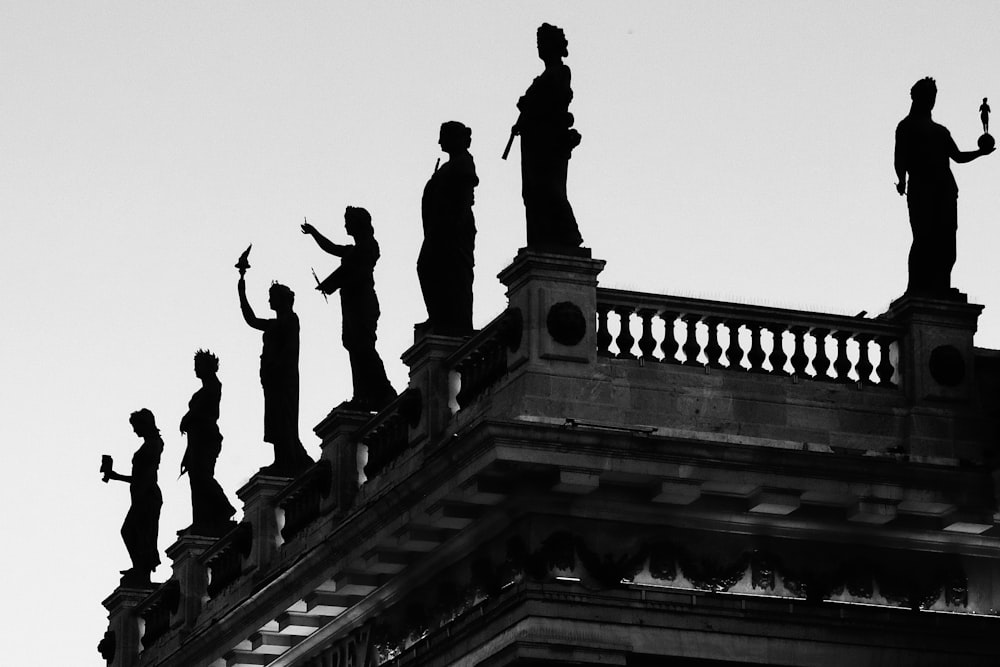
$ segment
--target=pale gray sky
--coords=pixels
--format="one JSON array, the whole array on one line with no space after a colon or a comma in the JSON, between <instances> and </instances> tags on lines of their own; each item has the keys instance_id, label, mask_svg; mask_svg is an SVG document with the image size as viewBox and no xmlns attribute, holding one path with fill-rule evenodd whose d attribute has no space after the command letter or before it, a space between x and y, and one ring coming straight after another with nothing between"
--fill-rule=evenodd
<instances>
[{"instance_id":1,"label":"pale gray sky","mask_svg":"<svg viewBox=\"0 0 1000 667\"><path fill-rule=\"evenodd\" d=\"M266 286L275 278L293 287L302 324L302 435L309 452L319 453L311 427L351 392L347 356L340 345L340 305L313 292L310 266L323 276L336 265L297 229L304 216L334 240L343 239L342 212L348 203L370 209L383 255L375 276L382 306L378 345L397 390L406 384L399 356L412 340L412 323L426 319L414 269L421 236L419 196L438 156L437 126L453 118L471 126L478 170L476 324L485 324L504 307L503 292L495 277L525 240L517 155L499 160L520 96L541 67L534 48L536 26L546 20L566 29L576 97L571 108L584 139L570 163L569 192L587 245L608 264L600 282L609 286L848 314L881 312L905 287L909 233L905 203L893 190L893 128L909 109L908 89L918 77L935 76L940 86L935 118L950 128L961 149L972 149L981 130L977 110L983 96L1000 97L1000 6L993 2L357 2L159 2L7 0L0 7L0 281L3 287L0 439L6 476L1 498L8 517L0 586L8 596L4 660L10 664L101 665L95 647L107 624L101 603L130 562L117 532L129 505L126 485L102 485L97 470L102 452L126 466L138 443L126 418L140 406L152 409L163 433L161 548L191 519L187 480L175 477L184 445L176 426L197 383L190 364L195 349L208 346L221 357L223 450L218 474L229 497L270 455L261 440L262 400L257 377L261 337L242 322L237 305L235 259L253 241L248 293L259 314L266 315ZM960 186L957 285L985 307L977 344L1000 349L1000 281L996 280L1000 160L993 156L954 169ZM154 579L170 576L166 557Z\"/></svg>"}]
</instances>

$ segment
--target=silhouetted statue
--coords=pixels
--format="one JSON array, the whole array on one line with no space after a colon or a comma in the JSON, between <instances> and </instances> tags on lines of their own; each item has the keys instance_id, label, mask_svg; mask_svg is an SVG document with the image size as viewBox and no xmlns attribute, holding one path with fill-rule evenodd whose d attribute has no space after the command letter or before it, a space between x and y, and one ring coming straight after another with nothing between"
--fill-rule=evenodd
<instances>
[{"instance_id":1,"label":"silhouetted statue","mask_svg":"<svg viewBox=\"0 0 1000 667\"><path fill-rule=\"evenodd\" d=\"M472 333L474 254L476 230L473 212L474 190L479 183L473 159L468 150L471 144L471 130L459 121L449 121L440 126L439 144L450 158L434 172L424 188L422 200L422 215L424 239L417 262L417 270L431 330L438 334L461 336Z\"/></svg>"},{"instance_id":2,"label":"silhouetted statue","mask_svg":"<svg viewBox=\"0 0 1000 667\"><path fill-rule=\"evenodd\" d=\"M347 207L344 218L346 233L354 239L355 245L338 245L330 241L306 221L301 227L302 233L312 236L319 247L326 252L342 258L340 267L318 285L317 289L328 295L340 289L342 310L342 342L349 354L351 364L354 396L343 407L364 411L379 411L397 396L387 378L382 361L375 347L377 336L377 324L380 313L379 304L374 287L373 271L380 254L378 243L375 239L370 214L363 208Z\"/></svg>"},{"instance_id":3,"label":"silhouetted statue","mask_svg":"<svg viewBox=\"0 0 1000 667\"><path fill-rule=\"evenodd\" d=\"M897 125L895 148L895 169L898 179L897 190L900 195L906 194L913 240L909 256L909 276L907 293L943 298L957 298L957 290L951 289L951 271L956 258L957 204L958 188L950 168L950 160L965 163L992 152L993 148L965 152L959 151L948 130L931 119L937 91L934 79L927 77L917 82L911 89L912 104L910 114Z\"/></svg>"},{"instance_id":4,"label":"silhouetted statue","mask_svg":"<svg viewBox=\"0 0 1000 667\"><path fill-rule=\"evenodd\" d=\"M263 343L260 366L260 380L264 395L264 441L272 444L274 449L274 463L261 469L261 473L275 476L292 477L314 463L306 453L299 439L298 428L299 384L298 360L299 356L299 320L293 311L294 293L289 288L274 282L269 289L269 305L276 315L275 319L261 319L256 317L247 299L244 274L249 267L247 260L249 247L236 265L240 272L238 291L241 311L246 322L252 327L263 332Z\"/></svg>"},{"instance_id":5,"label":"silhouetted statue","mask_svg":"<svg viewBox=\"0 0 1000 667\"><path fill-rule=\"evenodd\" d=\"M572 128L574 120L568 108L573 96L570 69L561 60L568 55L567 41L561 29L546 23L537 28L537 53L545 65L544 72L535 79L517 104L520 114L511 134L521 136L522 195L526 213L528 247L557 252L575 249L583 243L567 194L567 171L571 152L580 142L580 133Z\"/></svg>"},{"instance_id":6,"label":"silhouetted statue","mask_svg":"<svg viewBox=\"0 0 1000 667\"><path fill-rule=\"evenodd\" d=\"M132 457L131 475L124 475L114 472L112 458L106 455L102 459L103 481L114 480L129 483L131 505L121 528L121 534L132 563L132 568L122 571L121 585L131 587L150 587L150 575L160 562L157 545L158 527L162 498L158 483L157 473L163 448L163 443L152 412L144 408L131 414L129 420L134 432L144 441Z\"/></svg>"},{"instance_id":7,"label":"silhouetted statue","mask_svg":"<svg viewBox=\"0 0 1000 667\"><path fill-rule=\"evenodd\" d=\"M988 98L984 97L981 105L979 108L982 125L984 134L988 134L989 116L991 110L988 104Z\"/></svg>"},{"instance_id":8,"label":"silhouetted statue","mask_svg":"<svg viewBox=\"0 0 1000 667\"><path fill-rule=\"evenodd\" d=\"M187 473L190 481L192 508L192 525L178 534L209 536L221 536L236 525L231 518L236 512L215 478L215 465L221 451L222 437L218 425L222 386L217 376L219 361L215 355L206 350L198 350L194 357L194 373L201 381L202 387L194 393L189 402L189 409L180 421L180 432L187 435L188 443L181 464L181 474Z\"/></svg>"}]
</instances>

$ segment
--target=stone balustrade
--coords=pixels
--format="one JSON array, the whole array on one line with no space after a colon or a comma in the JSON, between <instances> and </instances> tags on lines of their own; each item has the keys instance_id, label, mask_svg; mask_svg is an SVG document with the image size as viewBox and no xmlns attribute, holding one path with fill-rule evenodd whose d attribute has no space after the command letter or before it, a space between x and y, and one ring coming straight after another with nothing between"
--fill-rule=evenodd
<instances>
[{"instance_id":1,"label":"stone balustrade","mask_svg":"<svg viewBox=\"0 0 1000 667\"><path fill-rule=\"evenodd\" d=\"M885 321L653 294L601 288L597 293L597 349L600 356L621 359L639 359L644 362L663 363L813 379L823 381L893 386L899 383L899 342L903 334L899 326Z\"/></svg>"},{"instance_id":2,"label":"stone balustrade","mask_svg":"<svg viewBox=\"0 0 1000 667\"><path fill-rule=\"evenodd\" d=\"M147 649L170 630L172 618L178 610L181 593L179 582L175 579L170 579L160 586L147 598L143 602L137 610L137 614L144 622L144 628L141 640L142 647Z\"/></svg>"},{"instance_id":3,"label":"stone balustrade","mask_svg":"<svg viewBox=\"0 0 1000 667\"><path fill-rule=\"evenodd\" d=\"M405 391L361 428L356 435L356 440L368 448L368 461L364 468L365 475L371 479L410 446L409 429L416 427L422 412L421 403L422 399L420 391L412 388Z\"/></svg>"},{"instance_id":4,"label":"stone balustrade","mask_svg":"<svg viewBox=\"0 0 1000 667\"><path fill-rule=\"evenodd\" d=\"M523 322L520 310L515 308L509 308L458 349L446 362L460 377L460 384L451 397L461 409L471 404L486 390L506 374L508 370L507 352L516 350L520 344L523 328Z\"/></svg>"},{"instance_id":5,"label":"stone balustrade","mask_svg":"<svg viewBox=\"0 0 1000 667\"><path fill-rule=\"evenodd\" d=\"M214 546L205 552L202 559L210 574L207 590L209 597L215 597L227 587L238 579L243 572L243 564L250 554L253 537L253 529L251 523L243 522L225 536L219 539Z\"/></svg>"},{"instance_id":6,"label":"stone balustrade","mask_svg":"<svg viewBox=\"0 0 1000 667\"><path fill-rule=\"evenodd\" d=\"M331 494L332 468L329 460L321 459L276 496L274 503L284 512L284 525L279 533L286 542L291 540L306 526L320 515L322 501Z\"/></svg>"}]
</instances>

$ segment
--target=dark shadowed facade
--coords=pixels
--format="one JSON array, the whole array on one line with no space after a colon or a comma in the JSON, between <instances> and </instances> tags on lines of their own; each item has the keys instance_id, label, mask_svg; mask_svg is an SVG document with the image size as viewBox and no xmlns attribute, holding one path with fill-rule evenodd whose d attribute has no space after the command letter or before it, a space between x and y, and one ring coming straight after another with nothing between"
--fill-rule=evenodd
<instances>
[{"instance_id":1,"label":"dark shadowed facade","mask_svg":"<svg viewBox=\"0 0 1000 667\"><path fill-rule=\"evenodd\" d=\"M408 388L376 415L335 408L315 429L324 449L320 461L294 479L255 475L237 494L243 504L243 522L221 538L182 536L168 551L174 574L153 588L118 588L105 602L111 621L101 650L112 667L356 666L657 665L1000 665L1000 530L996 527L997 450L1000 433L1000 353L973 345L980 306L952 300L902 296L880 317L866 319L599 288L603 260L523 250L498 277L507 288L508 309L469 338L421 335L402 356L411 371Z\"/></svg>"}]
</instances>

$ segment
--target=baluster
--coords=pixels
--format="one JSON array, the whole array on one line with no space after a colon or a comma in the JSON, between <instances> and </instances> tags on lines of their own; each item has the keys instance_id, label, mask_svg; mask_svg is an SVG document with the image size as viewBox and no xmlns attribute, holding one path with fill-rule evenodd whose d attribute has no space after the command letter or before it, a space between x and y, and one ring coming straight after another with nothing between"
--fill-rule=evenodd
<instances>
[{"instance_id":1,"label":"baluster","mask_svg":"<svg viewBox=\"0 0 1000 667\"><path fill-rule=\"evenodd\" d=\"M681 320L685 322L687 329L687 333L686 340L682 348L685 355L684 365L694 366L701 365L697 358L701 348L697 340L696 331L696 323L701 320L701 315L691 314L684 314Z\"/></svg>"},{"instance_id":2,"label":"baluster","mask_svg":"<svg viewBox=\"0 0 1000 667\"><path fill-rule=\"evenodd\" d=\"M666 311L661 314L664 324L665 329L663 342L660 347L664 355L663 362L668 363L679 363L676 356L679 349L679 346L676 339L675 322L678 316L677 312Z\"/></svg>"},{"instance_id":3,"label":"baluster","mask_svg":"<svg viewBox=\"0 0 1000 667\"><path fill-rule=\"evenodd\" d=\"M871 375L874 368L871 362L869 344L873 337L871 334L859 333L855 337L859 345L859 358L855 367L858 374L858 381L862 384L872 384Z\"/></svg>"},{"instance_id":4,"label":"baluster","mask_svg":"<svg viewBox=\"0 0 1000 667\"><path fill-rule=\"evenodd\" d=\"M618 306L614 310L620 319L620 330L616 341L619 351L617 358L622 359L636 359L635 355L631 351L634 344L635 340L630 331L630 318L633 308L628 306Z\"/></svg>"},{"instance_id":5,"label":"baluster","mask_svg":"<svg viewBox=\"0 0 1000 667\"><path fill-rule=\"evenodd\" d=\"M832 335L837 342L837 357L833 364L835 375L835 380L843 382L849 380L849 375L852 365L847 353L847 343L852 334L848 331L838 330Z\"/></svg>"},{"instance_id":6,"label":"baluster","mask_svg":"<svg viewBox=\"0 0 1000 667\"><path fill-rule=\"evenodd\" d=\"M793 351L791 358L794 374L800 377L806 377L806 371L809 359L805 351L804 340L805 334L810 328L802 325L790 326L790 330L793 335L794 340Z\"/></svg>"},{"instance_id":7,"label":"baluster","mask_svg":"<svg viewBox=\"0 0 1000 667\"><path fill-rule=\"evenodd\" d=\"M894 340L893 336L885 335L876 336L876 341L880 349L880 360L876 370L878 378L878 384L881 386L896 386L892 381L895 370L890 355L890 348L891 344Z\"/></svg>"},{"instance_id":8,"label":"baluster","mask_svg":"<svg viewBox=\"0 0 1000 667\"><path fill-rule=\"evenodd\" d=\"M720 317L711 316L704 319L708 329L708 340L704 349L707 359L707 364L711 367L719 368L722 367L720 361L723 350L718 340L718 329L722 321Z\"/></svg>"},{"instance_id":9,"label":"baluster","mask_svg":"<svg viewBox=\"0 0 1000 667\"><path fill-rule=\"evenodd\" d=\"M829 328L813 328L812 333L816 342L816 353L813 362L813 366L816 374L815 379L822 380L826 380L830 379L828 373L831 363L826 351L827 336L831 333Z\"/></svg>"},{"instance_id":10,"label":"baluster","mask_svg":"<svg viewBox=\"0 0 1000 667\"><path fill-rule=\"evenodd\" d=\"M642 359L648 361L654 361L656 357L652 354L656 348L656 341L652 332L652 326L653 318L656 314L656 310L651 308L643 308L638 310L638 314L641 319L642 325L642 335L638 342L639 348L642 353Z\"/></svg>"},{"instance_id":11,"label":"baluster","mask_svg":"<svg viewBox=\"0 0 1000 667\"><path fill-rule=\"evenodd\" d=\"M778 324L772 330L774 340L773 347L769 360L771 364L773 373L780 374L785 374L785 367L788 357L784 350L783 343L783 334L787 326Z\"/></svg>"},{"instance_id":12,"label":"baluster","mask_svg":"<svg viewBox=\"0 0 1000 667\"><path fill-rule=\"evenodd\" d=\"M729 363L729 370L742 370L742 360L744 356L744 352L739 341L739 330L743 325L726 322L726 326L729 334L729 339L726 351L725 356Z\"/></svg>"},{"instance_id":13,"label":"baluster","mask_svg":"<svg viewBox=\"0 0 1000 667\"><path fill-rule=\"evenodd\" d=\"M762 365L766 357L761 342L761 335L762 325L757 322L749 322L747 325L751 334L751 343L750 348L747 354L747 360L750 364L750 372L761 373L766 372Z\"/></svg>"},{"instance_id":14,"label":"baluster","mask_svg":"<svg viewBox=\"0 0 1000 667\"><path fill-rule=\"evenodd\" d=\"M612 356L609 348L613 339L610 333L608 325L609 315L611 311L611 306L607 304L598 304L597 308L598 326L596 335L597 343L597 352L599 356L609 357Z\"/></svg>"}]
</instances>

